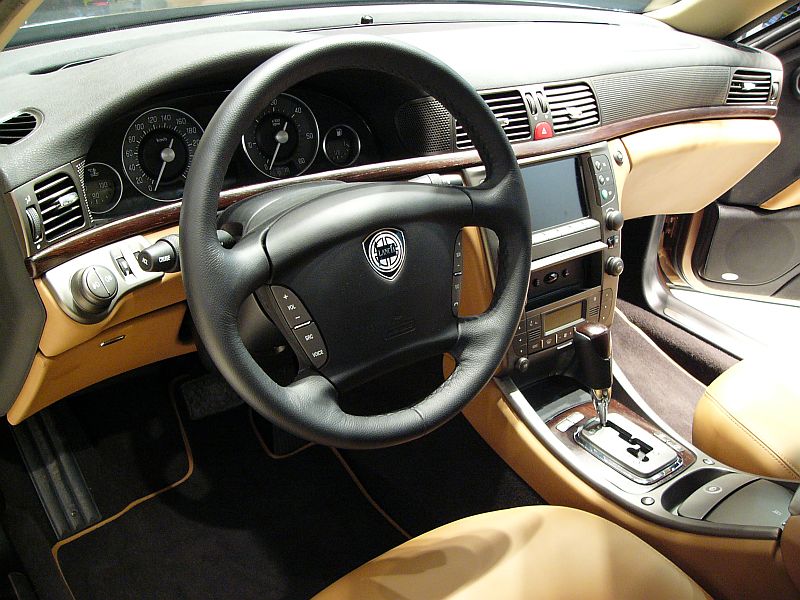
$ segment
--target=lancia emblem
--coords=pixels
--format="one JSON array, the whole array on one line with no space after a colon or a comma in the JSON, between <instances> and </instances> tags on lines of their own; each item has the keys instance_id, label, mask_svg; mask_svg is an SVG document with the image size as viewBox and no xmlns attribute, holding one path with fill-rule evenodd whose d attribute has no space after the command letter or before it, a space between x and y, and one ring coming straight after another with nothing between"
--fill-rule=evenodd
<instances>
[{"instance_id":1,"label":"lancia emblem","mask_svg":"<svg viewBox=\"0 0 800 600\"><path fill-rule=\"evenodd\" d=\"M403 233L396 229L382 229L371 234L363 241L363 246L368 263L378 275L392 281L399 273L403 266L405 258L405 243Z\"/></svg>"}]
</instances>

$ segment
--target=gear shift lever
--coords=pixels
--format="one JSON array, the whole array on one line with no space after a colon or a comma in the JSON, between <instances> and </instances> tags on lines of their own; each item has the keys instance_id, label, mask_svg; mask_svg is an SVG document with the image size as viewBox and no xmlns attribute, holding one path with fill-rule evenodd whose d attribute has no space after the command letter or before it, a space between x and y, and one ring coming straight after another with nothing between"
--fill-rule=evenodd
<instances>
[{"instance_id":1,"label":"gear shift lever","mask_svg":"<svg viewBox=\"0 0 800 600\"><path fill-rule=\"evenodd\" d=\"M610 333L607 327L601 324L584 322L576 327L573 343L577 364L573 376L591 390L593 405L598 414L601 426L606 426L608 409L611 397L611 388L613 384L612 365L612 350Z\"/></svg>"}]
</instances>

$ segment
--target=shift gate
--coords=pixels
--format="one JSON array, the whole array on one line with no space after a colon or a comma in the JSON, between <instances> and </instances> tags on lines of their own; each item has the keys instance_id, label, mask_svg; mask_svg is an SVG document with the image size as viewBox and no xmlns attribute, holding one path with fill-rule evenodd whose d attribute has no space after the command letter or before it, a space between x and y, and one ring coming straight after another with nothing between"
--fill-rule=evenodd
<instances>
[{"instance_id":1,"label":"shift gate","mask_svg":"<svg viewBox=\"0 0 800 600\"><path fill-rule=\"evenodd\" d=\"M609 414L606 426L602 426L597 418L592 419L576 431L575 439L578 444L597 458L621 474L640 484L653 484L681 466L682 460L675 450L621 414L614 412Z\"/></svg>"}]
</instances>

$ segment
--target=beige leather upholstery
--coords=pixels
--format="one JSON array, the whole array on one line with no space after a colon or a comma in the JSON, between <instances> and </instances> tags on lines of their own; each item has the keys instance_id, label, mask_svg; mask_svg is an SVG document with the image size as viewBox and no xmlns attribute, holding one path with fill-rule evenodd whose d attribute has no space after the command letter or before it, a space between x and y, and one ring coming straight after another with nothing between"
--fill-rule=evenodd
<instances>
[{"instance_id":1,"label":"beige leather upholstery","mask_svg":"<svg viewBox=\"0 0 800 600\"><path fill-rule=\"evenodd\" d=\"M709 598L700 587L665 557L629 532L606 520L586 512L558 506L538 506L518 508L478 515L449 524L407 542L350 573L319 594L317 600L352 599L390 600L411 599L569 599L692 599Z\"/></svg>"},{"instance_id":2,"label":"beige leather upholstery","mask_svg":"<svg viewBox=\"0 0 800 600\"><path fill-rule=\"evenodd\" d=\"M796 355L790 351L783 355L770 355L755 359L747 359L730 368L710 385L696 408L693 429L693 441L699 448L723 462L748 472L785 479L800 479L800 435L797 428L800 423L800 390L795 379L797 375Z\"/></svg>"}]
</instances>

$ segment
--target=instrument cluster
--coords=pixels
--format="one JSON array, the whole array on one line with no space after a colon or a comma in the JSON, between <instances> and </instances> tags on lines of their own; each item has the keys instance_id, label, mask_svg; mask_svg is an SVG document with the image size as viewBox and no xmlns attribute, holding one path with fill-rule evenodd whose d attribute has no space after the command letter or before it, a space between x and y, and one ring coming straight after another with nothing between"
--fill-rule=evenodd
<instances>
[{"instance_id":1,"label":"instrument cluster","mask_svg":"<svg viewBox=\"0 0 800 600\"><path fill-rule=\"evenodd\" d=\"M132 112L114 122L99 136L88 154L84 168L84 184L87 201L95 223L119 218L181 199L186 178L205 128L226 96L226 91L213 91L166 98ZM309 90L293 90L271 100L266 108L242 134L240 146L226 172L225 188L244 186L273 179L279 179L373 162L381 160L374 137L365 120L346 104L332 97Z\"/></svg>"}]
</instances>

